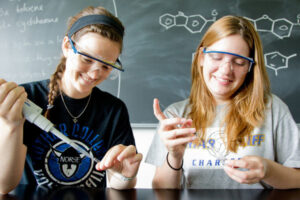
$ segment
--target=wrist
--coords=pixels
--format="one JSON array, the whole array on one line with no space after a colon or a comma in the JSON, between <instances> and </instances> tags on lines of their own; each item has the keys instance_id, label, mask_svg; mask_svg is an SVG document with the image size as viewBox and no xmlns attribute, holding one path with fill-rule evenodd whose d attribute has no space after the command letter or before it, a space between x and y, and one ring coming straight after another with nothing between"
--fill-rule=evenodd
<instances>
[{"instance_id":1,"label":"wrist","mask_svg":"<svg viewBox=\"0 0 300 200\"><path fill-rule=\"evenodd\" d=\"M4 133L6 133L10 134L23 129L24 124L25 120L25 118L19 121L13 122L11 122L11 123L6 120L2 119L0 119L0 127L2 127Z\"/></svg>"},{"instance_id":2,"label":"wrist","mask_svg":"<svg viewBox=\"0 0 300 200\"><path fill-rule=\"evenodd\" d=\"M183 167L183 159L181 156L180 159L177 158L173 156L168 152L166 156L166 161L169 167L174 170L176 171L180 171Z\"/></svg>"},{"instance_id":3,"label":"wrist","mask_svg":"<svg viewBox=\"0 0 300 200\"><path fill-rule=\"evenodd\" d=\"M119 180L127 182L125 181L131 181L135 179L136 177L136 175L132 177L127 177L123 175L122 174L117 172L113 172L112 170L108 170L108 171L110 174L111 175Z\"/></svg>"},{"instance_id":4,"label":"wrist","mask_svg":"<svg viewBox=\"0 0 300 200\"><path fill-rule=\"evenodd\" d=\"M269 160L264 158L263 157L262 164L263 162L264 172L264 178L263 176L262 180L268 179L268 178L270 175L270 168L269 170L270 165Z\"/></svg>"},{"instance_id":5,"label":"wrist","mask_svg":"<svg viewBox=\"0 0 300 200\"><path fill-rule=\"evenodd\" d=\"M168 151L169 155L169 158L172 159L180 161L180 164L182 160L184 155L184 150L183 152L179 151Z\"/></svg>"}]
</instances>

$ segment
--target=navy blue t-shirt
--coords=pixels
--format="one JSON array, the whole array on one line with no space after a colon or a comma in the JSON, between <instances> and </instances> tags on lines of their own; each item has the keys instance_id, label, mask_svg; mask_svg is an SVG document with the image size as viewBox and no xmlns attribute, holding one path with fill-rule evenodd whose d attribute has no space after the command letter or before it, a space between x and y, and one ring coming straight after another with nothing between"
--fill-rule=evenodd
<instances>
[{"instance_id":1,"label":"navy blue t-shirt","mask_svg":"<svg viewBox=\"0 0 300 200\"><path fill-rule=\"evenodd\" d=\"M95 170L96 163L89 158L81 154L51 133L47 133L26 120L24 127L24 143L27 147L27 153L25 171L21 183L34 183L46 188L53 188L57 186L68 186L99 187L106 187L106 176L105 171L99 171ZM73 119L67 111L60 96L55 99L54 106L50 111L50 119L57 129L89 152L95 157L101 160L107 151L112 147L118 144L131 145L135 145L135 142L129 120L128 112L124 103L119 99L106 92L101 91L100 89L95 87L92 92L90 101L84 113L79 117L78 122L74 123ZM46 111L49 79L43 81L28 83L22 85L28 94L28 98L43 109L43 113ZM81 99L73 99L64 95L66 105L73 116L79 115L83 110L88 101L88 97Z\"/></svg>"}]
</instances>

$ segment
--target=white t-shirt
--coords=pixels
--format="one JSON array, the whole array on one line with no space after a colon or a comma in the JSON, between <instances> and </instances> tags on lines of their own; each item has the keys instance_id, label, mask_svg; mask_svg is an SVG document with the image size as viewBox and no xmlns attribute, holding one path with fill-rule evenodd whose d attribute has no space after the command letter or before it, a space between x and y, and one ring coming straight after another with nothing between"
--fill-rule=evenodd
<instances>
[{"instance_id":1,"label":"white t-shirt","mask_svg":"<svg viewBox=\"0 0 300 200\"><path fill-rule=\"evenodd\" d=\"M226 189L259 188L270 187L263 183L263 182L251 185L247 184L241 184L231 179L224 171L224 161L228 159L239 159L247 155L254 155L263 157L274 161L288 167L300 168L300 137L297 125L293 119L287 105L282 102L277 96L272 95L272 100L269 104L269 108L266 110L265 121L263 125L259 128L255 128L250 136L246 138L247 144L245 147L239 147L237 153L227 152L223 141L226 141L223 130L220 126L221 119L224 114L226 109L225 105L217 107L216 111L217 115L212 125L206 130L206 140L197 146L191 143L187 144L184 156L183 175L183 179L182 186L186 188L217 189ZM167 150L156 132L146 158L146 162L157 166L161 166L165 162ZM171 105L167 109L179 116L187 117L189 110L188 99ZM169 117L167 111L163 112Z\"/></svg>"}]
</instances>

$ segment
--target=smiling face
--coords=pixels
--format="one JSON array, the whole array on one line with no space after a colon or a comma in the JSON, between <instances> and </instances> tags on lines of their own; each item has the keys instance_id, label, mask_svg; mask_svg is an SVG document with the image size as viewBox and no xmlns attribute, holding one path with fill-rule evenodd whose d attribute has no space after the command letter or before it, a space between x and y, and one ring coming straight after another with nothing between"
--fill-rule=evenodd
<instances>
[{"instance_id":1,"label":"smiling face","mask_svg":"<svg viewBox=\"0 0 300 200\"><path fill-rule=\"evenodd\" d=\"M234 67L234 63L240 62L239 60L235 60L237 56L226 54L223 55L221 64L217 65L215 63L208 54L201 53L200 59L200 64L199 68L203 66L203 74L206 85L209 90L218 104L224 103L230 100L233 94L240 88L244 81L246 77L248 70L239 70ZM241 55L247 57L249 56L249 48L247 44L241 35L232 35L221 39L206 48L216 51L228 52Z\"/></svg>"},{"instance_id":2,"label":"smiling face","mask_svg":"<svg viewBox=\"0 0 300 200\"><path fill-rule=\"evenodd\" d=\"M64 93L71 97L76 98L82 98L87 96L91 93L92 89L106 79L109 75L113 68L95 60L79 54L75 54L73 50L67 37L65 37L62 46L63 52L66 59L66 68L63 74L61 82L61 87ZM115 42L96 33L89 32L80 37L80 39L76 42L75 46L78 51L96 58L104 59L105 60L114 63L119 56L121 47L119 43Z\"/></svg>"}]
</instances>

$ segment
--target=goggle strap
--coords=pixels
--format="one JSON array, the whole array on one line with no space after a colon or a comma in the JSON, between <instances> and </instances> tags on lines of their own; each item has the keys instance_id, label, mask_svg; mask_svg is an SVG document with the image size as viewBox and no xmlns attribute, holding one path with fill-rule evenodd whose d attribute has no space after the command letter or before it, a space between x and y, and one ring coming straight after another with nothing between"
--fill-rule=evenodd
<instances>
[{"instance_id":1,"label":"goggle strap","mask_svg":"<svg viewBox=\"0 0 300 200\"><path fill-rule=\"evenodd\" d=\"M254 60L251 58L247 57L237 54L229 52L219 51L206 51L206 48L204 48L203 51L203 53L220 53L232 55L245 59L252 63L254 63Z\"/></svg>"}]
</instances>

